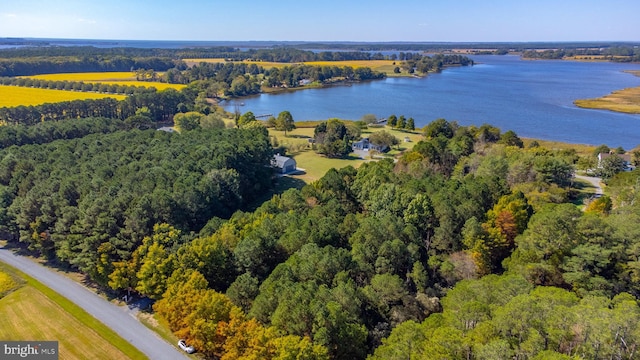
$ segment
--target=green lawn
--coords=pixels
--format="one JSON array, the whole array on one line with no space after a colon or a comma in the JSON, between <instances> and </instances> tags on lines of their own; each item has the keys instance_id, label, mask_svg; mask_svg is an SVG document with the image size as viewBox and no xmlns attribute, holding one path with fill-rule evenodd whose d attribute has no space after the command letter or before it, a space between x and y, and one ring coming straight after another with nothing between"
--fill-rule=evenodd
<instances>
[{"instance_id":1,"label":"green lawn","mask_svg":"<svg viewBox=\"0 0 640 360\"><path fill-rule=\"evenodd\" d=\"M336 159L328 158L318 154L312 150L307 150L292 155L292 157L296 160L298 168L302 168L305 169L304 174L293 176L308 183L320 179L329 169L334 168L338 169L349 166L352 166L356 168L366 161L352 156L347 159Z\"/></svg>"},{"instance_id":2,"label":"green lawn","mask_svg":"<svg viewBox=\"0 0 640 360\"><path fill-rule=\"evenodd\" d=\"M294 178L302 180L307 183L314 181L322 177L329 169L334 168L339 169L348 166L358 167L363 163L372 159L362 159L352 154L346 159L332 159L321 155L310 149L308 139L312 138L314 133L314 126L306 127L309 124L316 125L320 122L305 122L299 125L306 126L304 127L299 127L289 132L285 135L283 131L277 131L273 129L269 129L270 135L275 136L281 146L286 146L289 150L288 156L292 157L296 160L298 168L306 169L304 174L294 176ZM391 133L400 140L400 144L384 155L392 157L398 156L403 152L411 149L422 138L420 131L412 132L406 132L397 130L393 130L388 127L380 127L367 129L362 132L362 137L366 137L371 133L383 130ZM410 142L404 142L405 137L409 138Z\"/></svg>"},{"instance_id":3,"label":"green lawn","mask_svg":"<svg viewBox=\"0 0 640 360\"><path fill-rule=\"evenodd\" d=\"M4 263L0 263L0 271L13 277L24 280L23 285L0 300L0 316L3 324L0 328L0 339L7 340L50 340L59 341L60 359L148 359L145 355L110 329L76 305L36 280Z\"/></svg>"}]
</instances>

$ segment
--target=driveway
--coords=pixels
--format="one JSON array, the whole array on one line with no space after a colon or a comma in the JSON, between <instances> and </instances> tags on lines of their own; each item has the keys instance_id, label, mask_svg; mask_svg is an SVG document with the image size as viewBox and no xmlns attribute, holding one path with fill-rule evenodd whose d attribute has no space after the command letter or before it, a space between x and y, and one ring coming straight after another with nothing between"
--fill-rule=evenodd
<instances>
[{"instance_id":1,"label":"driveway","mask_svg":"<svg viewBox=\"0 0 640 360\"><path fill-rule=\"evenodd\" d=\"M27 258L16 255L10 250L0 247L0 260L14 267L31 276L68 299L83 309L110 328L123 338L128 341L151 359L167 360L182 359L189 359L185 354L164 340L137 320L130 312L126 306L121 307L111 303L77 283Z\"/></svg>"},{"instance_id":2,"label":"driveway","mask_svg":"<svg viewBox=\"0 0 640 360\"><path fill-rule=\"evenodd\" d=\"M601 180L601 178L597 177L584 176L580 175L574 175L575 178L585 181L589 182L595 189L595 197L601 197L603 194L603 189L600 184Z\"/></svg>"}]
</instances>

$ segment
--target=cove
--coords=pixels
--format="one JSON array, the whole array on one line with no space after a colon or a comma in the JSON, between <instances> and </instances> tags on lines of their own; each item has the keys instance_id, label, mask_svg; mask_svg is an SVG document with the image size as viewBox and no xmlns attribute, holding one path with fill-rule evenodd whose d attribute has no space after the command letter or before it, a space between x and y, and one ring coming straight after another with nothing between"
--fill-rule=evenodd
<instances>
[{"instance_id":1,"label":"cove","mask_svg":"<svg viewBox=\"0 0 640 360\"><path fill-rule=\"evenodd\" d=\"M486 123L499 127L503 131L512 130L522 137L597 145L602 144L630 149L640 144L640 115L621 114L603 110L580 109L573 105L575 99L600 97L618 89L640 86L640 78L622 71L627 70L640 70L640 64L626 64L599 62L524 60L515 55L497 56L472 56L477 65L470 67L456 67L422 78L389 78L378 81L277 94L264 94L239 100L241 112L252 111L255 115L276 114L284 110L290 111L296 121L307 120L323 120L334 117L344 119L357 120L365 114L372 113L379 117L386 117L392 114L415 118L416 127L421 127L438 118L457 121L462 125L479 125ZM232 112L235 106L232 101L225 109Z\"/></svg>"}]
</instances>

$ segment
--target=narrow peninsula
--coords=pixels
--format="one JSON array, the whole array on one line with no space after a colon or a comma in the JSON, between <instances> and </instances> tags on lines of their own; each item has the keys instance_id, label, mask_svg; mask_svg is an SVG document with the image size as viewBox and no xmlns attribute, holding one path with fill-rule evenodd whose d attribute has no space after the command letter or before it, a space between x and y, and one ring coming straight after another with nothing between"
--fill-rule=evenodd
<instances>
[{"instance_id":1,"label":"narrow peninsula","mask_svg":"<svg viewBox=\"0 0 640 360\"><path fill-rule=\"evenodd\" d=\"M640 114L640 87L636 87L632 88L628 88L612 92L611 94L599 98L591 99L582 99L574 101L574 104L579 107L583 108L608 110L618 112L634 114ZM640 70L629 70L628 72L640 77Z\"/></svg>"}]
</instances>

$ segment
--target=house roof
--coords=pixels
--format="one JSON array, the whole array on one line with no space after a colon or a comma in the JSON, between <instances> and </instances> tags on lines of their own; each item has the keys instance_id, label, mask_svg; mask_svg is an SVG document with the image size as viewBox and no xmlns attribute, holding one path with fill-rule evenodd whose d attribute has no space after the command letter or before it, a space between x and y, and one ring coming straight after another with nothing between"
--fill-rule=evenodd
<instances>
[{"instance_id":1,"label":"house roof","mask_svg":"<svg viewBox=\"0 0 640 360\"><path fill-rule=\"evenodd\" d=\"M286 162L290 160L296 162L293 159L285 156L282 156L278 154L275 154L273 158L272 164L277 167L282 168L285 166Z\"/></svg>"},{"instance_id":2,"label":"house roof","mask_svg":"<svg viewBox=\"0 0 640 360\"><path fill-rule=\"evenodd\" d=\"M599 153L598 158L601 160L607 158L611 156L617 156L621 158L625 161L629 163L631 162L631 156L630 154L626 154L606 153Z\"/></svg>"},{"instance_id":3,"label":"house roof","mask_svg":"<svg viewBox=\"0 0 640 360\"><path fill-rule=\"evenodd\" d=\"M164 127L159 128L156 130L168 132L172 133L175 132L175 129L171 127L166 126Z\"/></svg>"}]
</instances>

